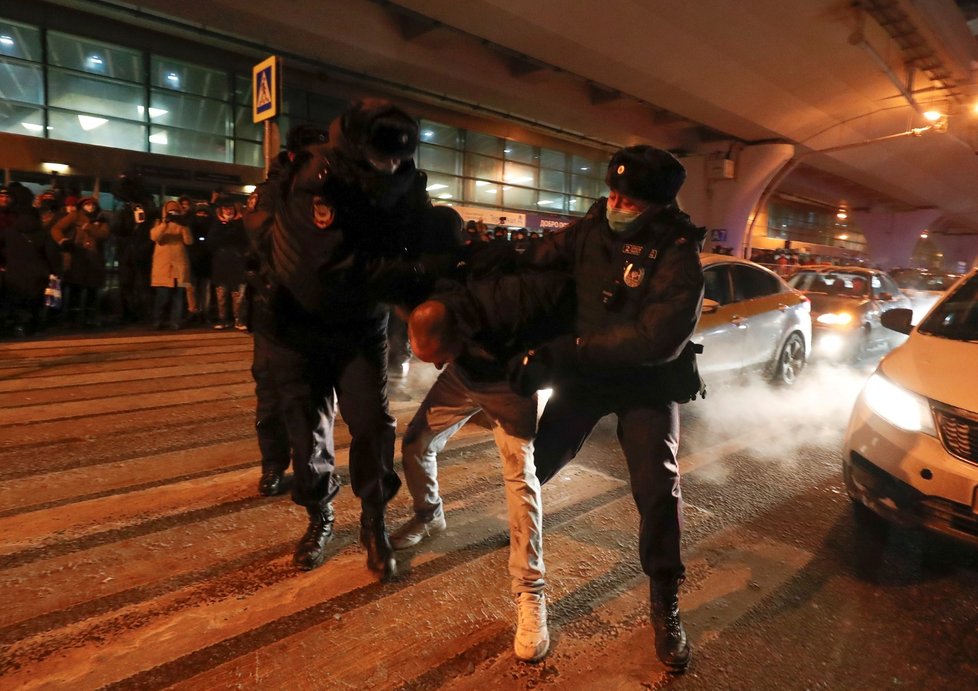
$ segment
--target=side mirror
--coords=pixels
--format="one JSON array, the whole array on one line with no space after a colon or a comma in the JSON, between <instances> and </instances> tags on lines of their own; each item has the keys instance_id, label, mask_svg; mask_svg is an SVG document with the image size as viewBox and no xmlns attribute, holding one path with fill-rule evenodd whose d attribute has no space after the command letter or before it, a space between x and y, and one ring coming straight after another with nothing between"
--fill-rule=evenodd
<instances>
[{"instance_id":1,"label":"side mirror","mask_svg":"<svg viewBox=\"0 0 978 691\"><path fill-rule=\"evenodd\" d=\"M912 328L911 324L913 313L912 309L902 308L897 308L888 310L881 315L881 322L884 327L905 334L909 334Z\"/></svg>"},{"instance_id":2,"label":"side mirror","mask_svg":"<svg viewBox=\"0 0 978 691\"><path fill-rule=\"evenodd\" d=\"M708 298L704 298L701 310L701 314L706 314L715 313L719 308L720 304L716 301Z\"/></svg>"}]
</instances>

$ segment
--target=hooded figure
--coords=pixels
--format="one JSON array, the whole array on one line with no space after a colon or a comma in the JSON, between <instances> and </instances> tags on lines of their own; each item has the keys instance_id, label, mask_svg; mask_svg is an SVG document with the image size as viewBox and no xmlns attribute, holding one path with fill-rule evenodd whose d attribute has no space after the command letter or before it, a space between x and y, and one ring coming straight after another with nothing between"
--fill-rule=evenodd
<instances>
[{"instance_id":1,"label":"hooded figure","mask_svg":"<svg viewBox=\"0 0 978 691\"><path fill-rule=\"evenodd\" d=\"M64 269L64 279L67 284L95 290L102 288L105 282L105 261L103 251L103 243L109 236L109 227L103 216L97 200L93 197L83 197L79 201L75 211L65 215L52 228L52 237L61 249Z\"/></svg>"}]
</instances>

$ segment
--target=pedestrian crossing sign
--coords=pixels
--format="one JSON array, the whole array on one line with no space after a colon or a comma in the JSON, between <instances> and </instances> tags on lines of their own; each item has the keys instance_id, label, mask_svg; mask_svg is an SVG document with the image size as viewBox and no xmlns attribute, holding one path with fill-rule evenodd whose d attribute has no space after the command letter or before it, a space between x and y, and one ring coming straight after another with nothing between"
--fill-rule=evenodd
<instances>
[{"instance_id":1,"label":"pedestrian crossing sign","mask_svg":"<svg viewBox=\"0 0 978 691\"><path fill-rule=\"evenodd\" d=\"M253 122L257 123L276 116L278 111L278 60L277 56L272 56L253 67L253 91L252 95L253 107Z\"/></svg>"}]
</instances>

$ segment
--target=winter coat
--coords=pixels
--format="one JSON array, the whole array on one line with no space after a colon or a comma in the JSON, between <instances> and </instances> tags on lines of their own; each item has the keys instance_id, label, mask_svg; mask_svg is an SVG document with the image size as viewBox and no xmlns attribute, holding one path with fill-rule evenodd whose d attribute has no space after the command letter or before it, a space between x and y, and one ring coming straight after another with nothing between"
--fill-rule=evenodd
<instances>
[{"instance_id":1,"label":"winter coat","mask_svg":"<svg viewBox=\"0 0 978 691\"><path fill-rule=\"evenodd\" d=\"M189 287L191 278L189 261L186 247L194 243L189 227L173 220L161 220L150 230L150 237L156 243L153 255L151 278L151 287L174 287L174 280L179 287Z\"/></svg>"},{"instance_id":2,"label":"winter coat","mask_svg":"<svg viewBox=\"0 0 978 691\"><path fill-rule=\"evenodd\" d=\"M40 298L46 288L50 274L56 273L60 260L57 246L51 236L45 232L34 208L20 212L12 223L0 232L0 254L6 258L5 288L18 296L28 298Z\"/></svg>"},{"instance_id":3,"label":"winter coat","mask_svg":"<svg viewBox=\"0 0 978 691\"><path fill-rule=\"evenodd\" d=\"M704 279L699 254L706 231L691 224L688 216L674 207L666 207L654 215L636 220L638 228L625 240L611 230L605 218L606 198L597 201L582 219L530 246L520 261L569 272L576 285L576 304L575 333L578 337L577 356L579 367L590 382L607 385L611 388L654 390L664 375L656 368L669 367L683 352L697 325L704 292Z\"/></svg>"},{"instance_id":4,"label":"winter coat","mask_svg":"<svg viewBox=\"0 0 978 691\"><path fill-rule=\"evenodd\" d=\"M207 243L209 247L211 256L211 277L214 285L231 286L235 287L245 283L246 254L248 250L248 239L241 220L232 220L225 223L215 217L207 237Z\"/></svg>"},{"instance_id":5,"label":"winter coat","mask_svg":"<svg viewBox=\"0 0 978 691\"><path fill-rule=\"evenodd\" d=\"M103 250L103 243L109 236L109 226L97 212L91 217L82 210L82 205L87 201L96 201L88 197L79 201L77 210L61 218L52 228L52 237L62 250L62 258L65 283L91 288L100 288L104 285L106 272Z\"/></svg>"},{"instance_id":6,"label":"winter coat","mask_svg":"<svg viewBox=\"0 0 978 691\"><path fill-rule=\"evenodd\" d=\"M499 273L476 279L470 278L464 286L452 281L442 281L432 298L444 303L453 316L462 344L462 351L453 362L471 382L500 382L506 380L508 367L514 357L520 357L529 349L573 330L574 306L574 289L570 278L562 272L529 270L516 274Z\"/></svg>"}]
</instances>

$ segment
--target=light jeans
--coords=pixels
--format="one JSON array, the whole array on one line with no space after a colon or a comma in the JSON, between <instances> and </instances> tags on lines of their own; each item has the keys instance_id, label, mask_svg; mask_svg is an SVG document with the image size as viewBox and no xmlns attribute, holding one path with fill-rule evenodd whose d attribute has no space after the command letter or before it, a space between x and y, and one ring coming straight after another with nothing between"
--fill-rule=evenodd
<instances>
[{"instance_id":1,"label":"light jeans","mask_svg":"<svg viewBox=\"0 0 978 691\"><path fill-rule=\"evenodd\" d=\"M514 594L526 592L541 593L544 588L541 491L533 460L533 437L535 432L537 409L536 397L526 398L513 393L506 382L491 383L471 382L454 364L449 364L437 379L408 426L402 442L402 455L405 478L419 519L429 520L442 506L437 479L437 455L456 432L475 414L483 410L492 420L494 436L502 461L510 537L509 569Z\"/></svg>"}]
</instances>

